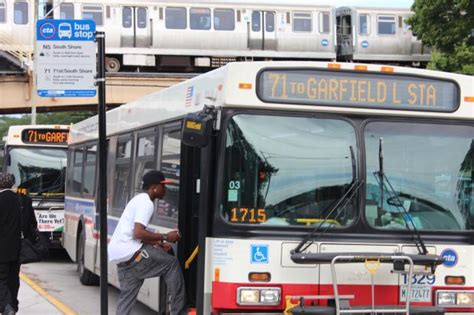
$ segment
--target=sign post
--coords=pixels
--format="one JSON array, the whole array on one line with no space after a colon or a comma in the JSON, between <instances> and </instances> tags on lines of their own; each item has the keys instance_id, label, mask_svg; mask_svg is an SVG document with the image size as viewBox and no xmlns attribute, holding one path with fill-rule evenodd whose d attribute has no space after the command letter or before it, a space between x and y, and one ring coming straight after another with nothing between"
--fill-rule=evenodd
<instances>
[{"instance_id":1,"label":"sign post","mask_svg":"<svg viewBox=\"0 0 474 315\"><path fill-rule=\"evenodd\" d=\"M95 22L91 20L56 20L45 19L37 21L36 59L37 93L40 97L94 97L96 94L95 77L96 71L96 46L95 39L96 35L95 31L96 27Z\"/></svg>"},{"instance_id":2,"label":"sign post","mask_svg":"<svg viewBox=\"0 0 474 315\"><path fill-rule=\"evenodd\" d=\"M105 32L97 32L98 54L98 68L97 83L99 92L98 107L98 127L99 167L98 207L99 211L100 235L100 279L101 301L101 315L108 315L108 270L107 247L107 237L108 233L107 228L107 188L106 184L107 180L107 165L106 122L106 108L105 55Z\"/></svg>"},{"instance_id":3,"label":"sign post","mask_svg":"<svg viewBox=\"0 0 474 315\"><path fill-rule=\"evenodd\" d=\"M106 134L106 108L105 85L105 32L96 32L95 22L91 20L52 20L46 19L37 21L36 69L37 81L37 94L42 97L95 97L98 89L98 143L99 151L98 162L99 175L98 192L98 206L100 229L100 273L101 315L108 315L108 309L107 232L107 210L106 161L107 157Z\"/></svg>"}]
</instances>

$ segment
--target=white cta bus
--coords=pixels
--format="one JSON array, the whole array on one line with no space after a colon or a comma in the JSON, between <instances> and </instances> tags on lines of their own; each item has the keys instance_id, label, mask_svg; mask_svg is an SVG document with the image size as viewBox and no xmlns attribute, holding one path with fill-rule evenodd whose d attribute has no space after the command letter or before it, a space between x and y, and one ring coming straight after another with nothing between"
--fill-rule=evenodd
<instances>
[{"instance_id":1,"label":"white cta bus","mask_svg":"<svg viewBox=\"0 0 474 315\"><path fill-rule=\"evenodd\" d=\"M15 185L19 193L24 193L31 197L40 232L46 236L52 247L60 247L64 221L64 197L67 149L69 126L61 125L23 125L21 126L10 126L5 141L5 148L4 171L15 175Z\"/></svg>"},{"instance_id":2,"label":"white cta bus","mask_svg":"<svg viewBox=\"0 0 474 315\"><path fill-rule=\"evenodd\" d=\"M474 77L425 70L376 65L298 62L256 62L231 64L107 112L108 235L112 234L128 200L140 192L142 175L148 170L160 168L173 181L164 200L159 201L150 228L163 233L178 227L184 236L175 251L183 265L189 305L200 314L248 313L337 314L346 312L422 314L468 313L474 311L474 218L473 193L474 153ZM96 203L96 171L97 116L71 126L67 176L64 245L72 259L78 262L81 282L92 284L99 273L99 230ZM139 300L158 311L166 311L164 290L158 279L148 279L139 293ZM119 286L115 265L109 265L109 283Z\"/></svg>"}]
</instances>

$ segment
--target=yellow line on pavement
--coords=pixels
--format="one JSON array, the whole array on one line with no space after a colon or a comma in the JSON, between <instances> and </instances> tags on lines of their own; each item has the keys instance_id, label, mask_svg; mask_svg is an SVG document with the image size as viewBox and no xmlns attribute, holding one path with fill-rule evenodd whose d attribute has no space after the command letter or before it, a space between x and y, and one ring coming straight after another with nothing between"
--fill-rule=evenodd
<instances>
[{"instance_id":1,"label":"yellow line on pavement","mask_svg":"<svg viewBox=\"0 0 474 315\"><path fill-rule=\"evenodd\" d=\"M20 273L20 279L27 284L34 290L39 294L49 301L52 304L61 312L66 315L76 315L77 313L69 307L50 294L44 289L31 279L25 274L24 273Z\"/></svg>"}]
</instances>

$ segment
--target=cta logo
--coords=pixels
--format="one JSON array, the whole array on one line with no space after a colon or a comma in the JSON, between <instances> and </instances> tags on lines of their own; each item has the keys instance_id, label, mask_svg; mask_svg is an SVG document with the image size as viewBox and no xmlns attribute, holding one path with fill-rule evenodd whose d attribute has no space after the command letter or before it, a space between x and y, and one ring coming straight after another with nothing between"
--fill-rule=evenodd
<instances>
[{"instance_id":1,"label":"cta logo","mask_svg":"<svg viewBox=\"0 0 474 315\"><path fill-rule=\"evenodd\" d=\"M327 39L323 39L321 42L321 45L325 47L329 45L329 41Z\"/></svg>"},{"instance_id":2,"label":"cta logo","mask_svg":"<svg viewBox=\"0 0 474 315\"><path fill-rule=\"evenodd\" d=\"M40 36L45 39L50 39L54 37L56 33L56 29L55 25L49 22L42 24L39 31Z\"/></svg>"},{"instance_id":3,"label":"cta logo","mask_svg":"<svg viewBox=\"0 0 474 315\"><path fill-rule=\"evenodd\" d=\"M457 264L458 260L458 254L452 249L448 249L450 248L443 250L441 253L441 257L445 258L444 259L443 265L446 267L450 268L455 266Z\"/></svg>"},{"instance_id":4,"label":"cta logo","mask_svg":"<svg viewBox=\"0 0 474 315\"><path fill-rule=\"evenodd\" d=\"M369 46L369 45L368 41L365 40L361 42L361 47L364 48L368 48Z\"/></svg>"}]
</instances>

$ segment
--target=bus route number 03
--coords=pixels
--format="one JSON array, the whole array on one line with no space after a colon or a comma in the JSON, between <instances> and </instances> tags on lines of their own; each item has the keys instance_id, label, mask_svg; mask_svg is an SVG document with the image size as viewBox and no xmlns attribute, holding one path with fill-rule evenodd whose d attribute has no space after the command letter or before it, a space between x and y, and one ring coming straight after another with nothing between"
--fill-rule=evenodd
<instances>
[{"instance_id":1,"label":"bus route number 03","mask_svg":"<svg viewBox=\"0 0 474 315\"><path fill-rule=\"evenodd\" d=\"M265 209L242 208L232 208L231 211L231 219L230 221L234 223L262 223L266 221L266 213Z\"/></svg>"}]
</instances>

